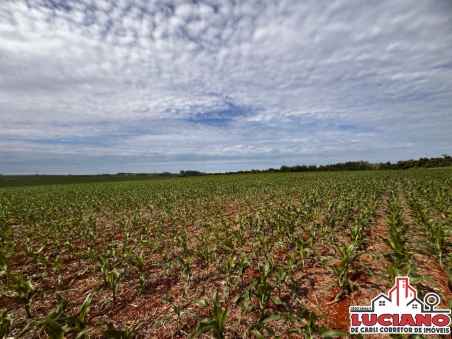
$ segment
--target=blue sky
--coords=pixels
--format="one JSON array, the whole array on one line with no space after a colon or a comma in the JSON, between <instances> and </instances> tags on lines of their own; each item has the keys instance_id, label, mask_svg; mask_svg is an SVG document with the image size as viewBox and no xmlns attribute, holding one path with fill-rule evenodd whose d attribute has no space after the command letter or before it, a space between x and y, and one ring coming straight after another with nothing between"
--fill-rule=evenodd
<instances>
[{"instance_id":1,"label":"blue sky","mask_svg":"<svg viewBox=\"0 0 452 339\"><path fill-rule=\"evenodd\" d=\"M397 1L252 1L213 0L209 1L85 0L8 0L0 2L0 172L14 174L37 173L83 173L152 172L190 170L217 172L278 167L282 165L323 164L355 160L386 161L435 156L452 152L452 2L447 0Z\"/></svg>"}]
</instances>

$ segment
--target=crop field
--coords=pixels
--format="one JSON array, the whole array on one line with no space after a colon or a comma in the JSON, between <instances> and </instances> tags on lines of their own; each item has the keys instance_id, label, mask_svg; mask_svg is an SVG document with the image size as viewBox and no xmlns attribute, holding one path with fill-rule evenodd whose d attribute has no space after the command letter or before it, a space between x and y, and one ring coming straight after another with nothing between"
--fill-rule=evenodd
<instances>
[{"instance_id":1,"label":"crop field","mask_svg":"<svg viewBox=\"0 0 452 339\"><path fill-rule=\"evenodd\" d=\"M439 294L441 308L452 308L452 169L434 170L301 173L213 176L143 181L110 182L6 188L0 190L0 337L49 338L198 338L313 338L347 336L350 305L370 305L371 299L393 287L395 276L408 275L420 298L431 291Z\"/></svg>"}]
</instances>

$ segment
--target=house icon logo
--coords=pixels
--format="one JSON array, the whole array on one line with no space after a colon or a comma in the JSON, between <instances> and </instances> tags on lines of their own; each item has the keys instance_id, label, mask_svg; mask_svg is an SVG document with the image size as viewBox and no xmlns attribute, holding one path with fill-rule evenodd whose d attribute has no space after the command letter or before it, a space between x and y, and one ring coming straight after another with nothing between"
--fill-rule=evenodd
<instances>
[{"instance_id":1,"label":"house icon logo","mask_svg":"<svg viewBox=\"0 0 452 339\"><path fill-rule=\"evenodd\" d=\"M395 281L395 285L388 291L388 295L382 294L373 299L370 306L350 306L350 333L371 334L385 333L390 334L450 334L451 330L449 326L451 322L450 315L451 311L447 309L434 309L439 304L440 300L438 295L434 293L426 294L422 302L417 296L417 292L415 288L409 284L409 277L397 277Z\"/></svg>"},{"instance_id":2,"label":"house icon logo","mask_svg":"<svg viewBox=\"0 0 452 339\"><path fill-rule=\"evenodd\" d=\"M405 277L397 277L395 286L391 289L390 289L388 293L389 299L393 302L399 307L407 304L407 302L417 298L417 292L409 283L409 278Z\"/></svg>"}]
</instances>

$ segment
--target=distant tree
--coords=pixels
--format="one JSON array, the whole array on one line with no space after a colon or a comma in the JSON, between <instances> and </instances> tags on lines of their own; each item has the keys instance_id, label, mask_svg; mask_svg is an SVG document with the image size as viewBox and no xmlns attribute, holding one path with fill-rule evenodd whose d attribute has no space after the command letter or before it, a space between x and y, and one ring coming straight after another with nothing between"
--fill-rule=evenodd
<instances>
[{"instance_id":1,"label":"distant tree","mask_svg":"<svg viewBox=\"0 0 452 339\"><path fill-rule=\"evenodd\" d=\"M283 172L288 172L290 171L290 167L284 165L280 167L280 171Z\"/></svg>"}]
</instances>

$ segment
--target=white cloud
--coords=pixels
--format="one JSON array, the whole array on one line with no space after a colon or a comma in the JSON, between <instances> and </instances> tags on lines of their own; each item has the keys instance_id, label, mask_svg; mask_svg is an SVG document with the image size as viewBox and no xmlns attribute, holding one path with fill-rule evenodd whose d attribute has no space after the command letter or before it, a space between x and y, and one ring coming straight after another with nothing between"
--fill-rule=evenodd
<instances>
[{"instance_id":1,"label":"white cloud","mask_svg":"<svg viewBox=\"0 0 452 339\"><path fill-rule=\"evenodd\" d=\"M56 159L64 159L71 153L72 164L80 171L96 172L99 167L116 171L112 157L119 163L128 153L141 156L144 168L151 163L161 169L169 160L183 167L190 157L202 167L228 170L221 157L226 157L244 168L295 163L325 163L365 158L373 161L435 155L450 152L452 119L450 114L452 62L452 4L444 1L385 1L373 3L343 0L332 3L283 1L262 3L218 1L195 4L190 1L165 2L92 0L51 2L34 1L9 1L0 3L0 101L1 132L0 155L5 161L0 166L1 172L13 172L30 167L42 172L47 169L35 159L50 154Z\"/></svg>"}]
</instances>

